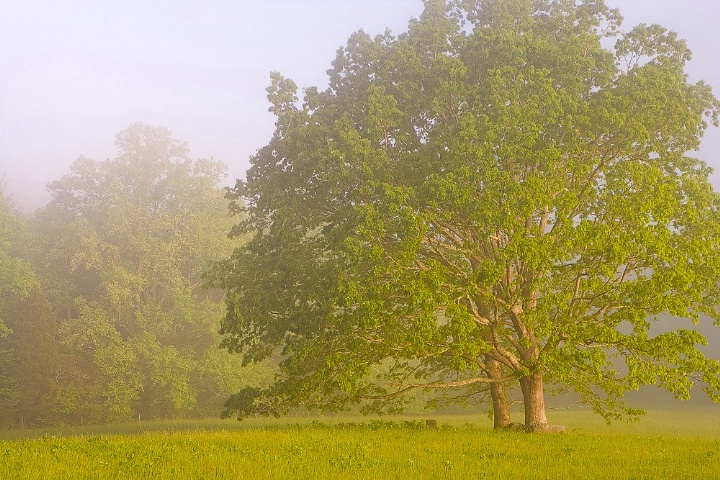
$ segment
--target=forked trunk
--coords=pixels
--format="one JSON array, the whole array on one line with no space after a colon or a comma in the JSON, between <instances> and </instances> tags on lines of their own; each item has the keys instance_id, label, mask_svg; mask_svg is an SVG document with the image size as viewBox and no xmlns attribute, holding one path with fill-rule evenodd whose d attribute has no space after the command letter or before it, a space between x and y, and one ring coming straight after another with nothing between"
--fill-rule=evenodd
<instances>
[{"instance_id":1,"label":"forked trunk","mask_svg":"<svg viewBox=\"0 0 720 480\"><path fill-rule=\"evenodd\" d=\"M493 420L495 429L504 429L510 422L510 415L506 392L504 383L490 383L490 390L493 407ZM489 356L486 356L485 361L487 370L491 378L502 378L502 364Z\"/></svg>"},{"instance_id":2,"label":"forked trunk","mask_svg":"<svg viewBox=\"0 0 720 480\"><path fill-rule=\"evenodd\" d=\"M544 399L544 394L542 372L535 372L520 379L520 383L523 396L525 416L525 429L530 432L544 430L547 425L547 420Z\"/></svg>"}]
</instances>

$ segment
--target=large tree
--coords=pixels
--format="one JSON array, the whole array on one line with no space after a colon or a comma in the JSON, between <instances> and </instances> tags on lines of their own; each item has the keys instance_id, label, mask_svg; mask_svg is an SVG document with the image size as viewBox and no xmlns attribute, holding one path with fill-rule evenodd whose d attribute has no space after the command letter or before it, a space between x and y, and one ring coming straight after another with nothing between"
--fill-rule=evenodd
<instances>
[{"instance_id":1,"label":"large tree","mask_svg":"<svg viewBox=\"0 0 720 480\"><path fill-rule=\"evenodd\" d=\"M684 399L698 381L718 401L720 364L695 348L706 341L685 319L719 318L720 236L719 198L708 183L709 167L687 153L697 149L708 120L717 125L719 104L705 83L689 83L683 68L691 56L685 42L659 25L640 25L623 33L620 14L599 0L484 0L448 2L428 0L423 13L402 36L353 34L331 65L328 90L306 89L301 103L294 82L274 73L268 96L277 120L273 139L254 156L246 177L230 193L235 210L246 214L233 233L253 237L215 271L216 281L228 290L228 310L222 325L225 346L250 362L281 354L281 374L268 389L244 389L227 401L227 414L278 414L296 406L340 408L359 402L378 408L414 389L439 389L463 397L491 384L497 413L504 413L502 385L520 385L528 430L542 429L547 422L544 399L546 384L571 389L607 419L638 413L621 402L624 393L644 385L659 385ZM658 315L673 315L676 328L659 335L650 329Z\"/></svg>"}]
</instances>

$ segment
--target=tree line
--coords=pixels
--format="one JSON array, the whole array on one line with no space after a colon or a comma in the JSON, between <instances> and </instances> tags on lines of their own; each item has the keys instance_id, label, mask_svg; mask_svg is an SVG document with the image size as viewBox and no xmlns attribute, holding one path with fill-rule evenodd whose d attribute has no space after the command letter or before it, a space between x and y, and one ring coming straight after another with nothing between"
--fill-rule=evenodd
<instances>
[{"instance_id":1,"label":"tree line","mask_svg":"<svg viewBox=\"0 0 720 480\"><path fill-rule=\"evenodd\" d=\"M53 199L32 215L19 215L4 195L0 204L0 268L2 336L0 340L0 425L8 427L125 421L130 419L217 415L227 397L242 385L266 383L273 373L268 365L242 370L240 360L219 349L218 319L222 314L222 292L203 288L202 274L212 262L230 254L234 242L226 237L232 224L220 184L227 167L215 160L191 160L187 144L174 139L168 130L135 123L116 136L117 158L100 162L82 156L71 165L70 172L47 186Z\"/></svg>"}]
</instances>

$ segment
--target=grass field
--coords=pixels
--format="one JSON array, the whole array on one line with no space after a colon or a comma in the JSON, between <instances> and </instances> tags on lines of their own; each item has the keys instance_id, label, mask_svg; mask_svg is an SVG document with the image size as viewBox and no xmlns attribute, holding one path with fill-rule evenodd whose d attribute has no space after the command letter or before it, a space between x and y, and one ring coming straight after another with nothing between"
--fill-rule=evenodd
<instances>
[{"instance_id":1,"label":"grass field","mask_svg":"<svg viewBox=\"0 0 720 480\"><path fill-rule=\"evenodd\" d=\"M561 435L536 435L491 431L488 418L476 416L436 416L440 429L427 429L419 419L326 418L242 422L213 420L203 421L136 423L115 426L49 431L39 437L40 431L2 432L0 443L0 479L115 479L157 478L162 479L248 478L253 479L351 479L437 478L480 479L484 478L541 479L720 479L720 416L717 408L704 411L680 412L654 411L640 423L607 425L586 411L551 411L551 422L568 425L568 433Z\"/></svg>"}]
</instances>

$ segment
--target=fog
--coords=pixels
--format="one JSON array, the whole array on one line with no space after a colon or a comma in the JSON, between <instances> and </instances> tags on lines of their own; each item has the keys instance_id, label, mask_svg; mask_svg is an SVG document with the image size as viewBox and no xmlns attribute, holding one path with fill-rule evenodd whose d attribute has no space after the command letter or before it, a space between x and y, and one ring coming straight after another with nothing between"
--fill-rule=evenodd
<instances>
[{"instance_id":1,"label":"fog","mask_svg":"<svg viewBox=\"0 0 720 480\"><path fill-rule=\"evenodd\" d=\"M421 14L421 0L317 0L169 1L107 1L101 2L4 0L0 6L0 175L5 174L5 190L23 210L30 211L50 200L45 185L67 173L71 163L81 154L97 160L115 157L114 134L136 121L169 128L175 137L187 141L195 158L212 156L230 166L228 184L245 173L249 157L271 137L274 118L268 111L264 92L273 69L294 80L301 87L326 85L326 72L336 52L352 32L361 28L373 35L390 28L396 35L406 30L408 18ZM695 54L687 69L692 81L704 79L720 94L720 66L717 61L720 42L716 29L720 21L720 3L703 0L608 0L609 5L620 8L626 30L638 23L659 23L681 34ZM720 129L710 127L698 155L717 170L720 165ZM712 178L716 188L720 185L720 176L716 171Z\"/></svg>"}]
</instances>

